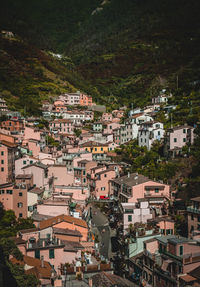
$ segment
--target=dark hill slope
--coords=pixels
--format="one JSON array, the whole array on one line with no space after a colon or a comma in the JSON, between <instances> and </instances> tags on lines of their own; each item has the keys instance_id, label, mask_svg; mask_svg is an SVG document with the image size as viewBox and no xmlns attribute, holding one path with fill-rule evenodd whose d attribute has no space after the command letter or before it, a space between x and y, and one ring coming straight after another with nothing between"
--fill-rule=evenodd
<instances>
[{"instance_id":1,"label":"dark hill slope","mask_svg":"<svg viewBox=\"0 0 200 287\"><path fill-rule=\"evenodd\" d=\"M54 97L64 92L76 91L78 89L89 90L85 83L76 72L69 58L64 58L61 60L56 59L55 57L29 44L18 37L7 38L0 35L0 93L7 101L9 108L16 109L21 111L25 110L29 114L39 114L39 108L40 110L42 100L49 99L50 97Z\"/></svg>"},{"instance_id":2,"label":"dark hill slope","mask_svg":"<svg viewBox=\"0 0 200 287\"><path fill-rule=\"evenodd\" d=\"M147 103L152 95L156 94L159 89L164 86L172 90L179 88L187 92L197 88L193 83L199 80L200 68L199 64L200 36L200 23L199 19L200 1L196 0L150 0L72 0L62 0L58 1L50 0L17 0L4 0L3 8L0 13L0 27L17 33L33 44L47 50L53 49L71 57L73 61L84 78L90 81L91 85L98 88L93 90L97 100L108 105L115 102L128 104L130 102L141 105ZM101 94L100 98L98 90Z\"/></svg>"}]
</instances>

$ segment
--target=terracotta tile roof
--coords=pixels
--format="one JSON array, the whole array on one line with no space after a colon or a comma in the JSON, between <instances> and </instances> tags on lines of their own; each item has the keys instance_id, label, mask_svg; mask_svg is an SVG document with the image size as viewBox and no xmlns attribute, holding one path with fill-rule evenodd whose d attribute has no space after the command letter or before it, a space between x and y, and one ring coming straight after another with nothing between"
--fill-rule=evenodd
<instances>
[{"instance_id":1,"label":"terracotta tile roof","mask_svg":"<svg viewBox=\"0 0 200 287\"><path fill-rule=\"evenodd\" d=\"M58 228L53 227L53 230L54 234L60 234L67 235L71 236L82 237L81 233L77 230L72 230L68 229Z\"/></svg>"},{"instance_id":2,"label":"terracotta tile roof","mask_svg":"<svg viewBox=\"0 0 200 287\"><path fill-rule=\"evenodd\" d=\"M128 175L127 175L114 179L111 180L114 181L116 183L122 185L120 184L125 184L132 187L133 186L137 185L150 181L150 179L140 174L132 173L128 178Z\"/></svg>"},{"instance_id":3,"label":"terracotta tile roof","mask_svg":"<svg viewBox=\"0 0 200 287\"><path fill-rule=\"evenodd\" d=\"M110 287L114 286L121 287L131 287L136 285L132 282L119 276L114 274L110 274L103 271L103 272L100 273L93 276L92 277L92 286L96 287L101 286Z\"/></svg>"},{"instance_id":4,"label":"terracotta tile roof","mask_svg":"<svg viewBox=\"0 0 200 287\"><path fill-rule=\"evenodd\" d=\"M191 271L189 272L191 276L196 277L194 278L200 279L200 266L197 267Z\"/></svg>"},{"instance_id":5,"label":"terracotta tile roof","mask_svg":"<svg viewBox=\"0 0 200 287\"><path fill-rule=\"evenodd\" d=\"M195 278L190 275L186 274L187 275L180 276L180 279L184 280L185 282L189 282L196 281L196 278Z\"/></svg>"},{"instance_id":6,"label":"terracotta tile roof","mask_svg":"<svg viewBox=\"0 0 200 287\"><path fill-rule=\"evenodd\" d=\"M0 143L10 148L16 148L17 146L17 144L13 143L3 140L1 140Z\"/></svg>"},{"instance_id":7,"label":"terracotta tile roof","mask_svg":"<svg viewBox=\"0 0 200 287\"><path fill-rule=\"evenodd\" d=\"M87 141L89 142L84 143L79 146L84 147L106 147L109 145L107 144L102 144L97 142L91 141Z\"/></svg>"},{"instance_id":8,"label":"terracotta tile roof","mask_svg":"<svg viewBox=\"0 0 200 287\"><path fill-rule=\"evenodd\" d=\"M66 222L79 226L86 228L88 228L87 224L84 220L76 218L73 217L68 215L62 215L64 214L57 216L40 222L40 229L44 229L46 228L54 225L64 221L65 222Z\"/></svg>"},{"instance_id":9,"label":"terracotta tile roof","mask_svg":"<svg viewBox=\"0 0 200 287\"><path fill-rule=\"evenodd\" d=\"M24 229L19 231L23 234L26 233L29 233L39 231L39 228L30 228L28 229Z\"/></svg>"},{"instance_id":10,"label":"terracotta tile roof","mask_svg":"<svg viewBox=\"0 0 200 287\"><path fill-rule=\"evenodd\" d=\"M44 267L41 267L42 260L38 259L28 256L24 255L23 260L24 261L20 261L15 258L12 258L11 261L14 264L25 265L25 264L29 266L33 266L34 268L35 269L31 268L29 272L32 274L36 275L39 278L50 278L51 276L51 271L52 269L49 263L50 262L44 261ZM31 271L32 269L32 273Z\"/></svg>"},{"instance_id":11,"label":"terracotta tile roof","mask_svg":"<svg viewBox=\"0 0 200 287\"><path fill-rule=\"evenodd\" d=\"M84 249L84 248L81 244L80 242L67 241L63 240L62 239L62 243L65 245L64 250L65 251L72 251L77 252L79 250Z\"/></svg>"},{"instance_id":12,"label":"terracotta tile roof","mask_svg":"<svg viewBox=\"0 0 200 287\"><path fill-rule=\"evenodd\" d=\"M15 243L17 245L21 244L25 244L27 242L20 237L12 237L9 239L12 239Z\"/></svg>"}]
</instances>

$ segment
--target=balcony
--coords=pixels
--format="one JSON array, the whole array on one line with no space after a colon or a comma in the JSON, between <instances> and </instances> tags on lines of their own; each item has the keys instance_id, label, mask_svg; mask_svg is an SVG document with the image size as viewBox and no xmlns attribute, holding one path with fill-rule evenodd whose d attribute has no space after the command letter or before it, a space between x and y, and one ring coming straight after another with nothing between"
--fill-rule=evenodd
<instances>
[{"instance_id":1,"label":"balcony","mask_svg":"<svg viewBox=\"0 0 200 287\"><path fill-rule=\"evenodd\" d=\"M190 212L198 214L200 214L200 209L194 208L191 206L189 207L187 207L187 211Z\"/></svg>"}]
</instances>

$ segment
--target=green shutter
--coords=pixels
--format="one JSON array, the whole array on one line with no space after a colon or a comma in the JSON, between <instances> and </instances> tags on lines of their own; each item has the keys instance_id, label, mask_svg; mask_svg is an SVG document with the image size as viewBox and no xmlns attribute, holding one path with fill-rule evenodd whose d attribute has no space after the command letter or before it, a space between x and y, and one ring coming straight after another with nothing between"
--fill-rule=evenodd
<instances>
[{"instance_id":1,"label":"green shutter","mask_svg":"<svg viewBox=\"0 0 200 287\"><path fill-rule=\"evenodd\" d=\"M35 258L40 259L40 250L35 250Z\"/></svg>"},{"instance_id":2,"label":"green shutter","mask_svg":"<svg viewBox=\"0 0 200 287\"><path fill-rule=\"evenodd\" d=\"M55 258L54 249L49 249L49 259L51 259Z\"/></svg>"}]
</instances>

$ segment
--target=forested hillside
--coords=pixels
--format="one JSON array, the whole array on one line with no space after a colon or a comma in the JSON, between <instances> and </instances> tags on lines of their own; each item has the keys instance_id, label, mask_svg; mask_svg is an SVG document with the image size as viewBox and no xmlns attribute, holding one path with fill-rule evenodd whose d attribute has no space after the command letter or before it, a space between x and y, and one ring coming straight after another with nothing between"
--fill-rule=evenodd
<instances>
[{"instance_id":1,"label":"forested hillside","mask_svg":"<svg viewBox=\"0 0 200 287\"><path fill-rule=\"evenodd\" d=\"M55 1L51 0L33 1L20 0L16 1L10 0L5 2L1 11L0 23L1 27L15 32L26 39L34 45L44 49L57 51L71 57L73 62L83 77L91 83L96 100L102 103L115 106L120 103L128 104L132 102L136 105L146 104L155 93L163 86L173 91L180 89L181 93L189 93L193 90L198 90L199 86L200 60L199 56L200 40L200 23L198 19L200 4L197 0L186 1L182 0L151 0L124 0L94 1L69 0Z\"/></svg>"}]
</instances>

